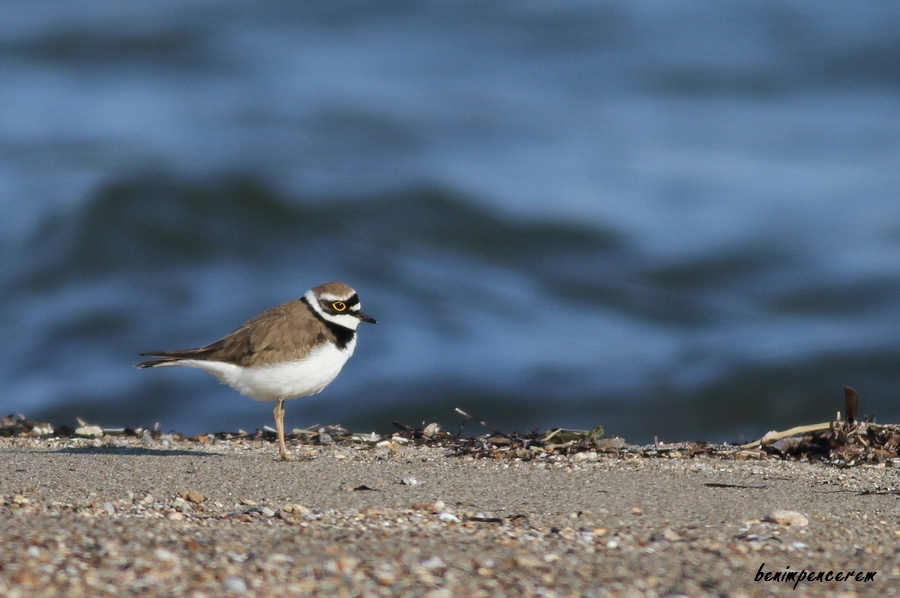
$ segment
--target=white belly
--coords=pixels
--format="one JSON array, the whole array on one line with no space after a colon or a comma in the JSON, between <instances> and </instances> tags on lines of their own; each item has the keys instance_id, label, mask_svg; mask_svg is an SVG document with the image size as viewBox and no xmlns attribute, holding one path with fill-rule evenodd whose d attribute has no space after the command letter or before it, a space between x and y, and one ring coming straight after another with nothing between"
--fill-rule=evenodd
<instances>
[{"instance_id":1,"label":"white belly","mask_svg":"<svg viewBox=\"0 0 900 598\"><path fill-rule=\"evenodd\" d=\"M306 358L302 360L252 367L244 367L222 362L198 360L181 360L176 364L201 369L213 375L242 394L259 401L271 401L291 399L315 394L321 391L335 379L353 352L355 345L355 338L342 351L329 344L312 351Z\"/></svg>"}]
</instances>

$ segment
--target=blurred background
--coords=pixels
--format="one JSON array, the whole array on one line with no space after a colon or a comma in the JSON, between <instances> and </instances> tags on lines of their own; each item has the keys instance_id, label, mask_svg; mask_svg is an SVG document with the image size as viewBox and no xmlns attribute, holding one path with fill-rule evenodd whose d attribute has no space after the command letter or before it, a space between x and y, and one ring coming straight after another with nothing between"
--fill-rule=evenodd
<instances>
[{"instance_id":1,"label":"blurred background","mask_svg":"<svg viewBox=\"0 0 900 598\"><path fill-rule=\"evenodd\" d=\"M197 370L135 370L140 351L193 347L215 340L257 313L334 278L353 285L378 326L362 326L356 354L338 379L320 395L287 404L287 427L338 423L359 432L393 430L392 421L459 428L457 406L503 430L604 427L631 442L756 439L766 431L828 420L843 406L843 385L859 390L861 411L885 423L900 419L900 3L773 1L669 2L650 0L564 2L358 1L301 2L52 0L4 0L0 9L0 411L72 426L77 415L102 426L153 426L190 434L272 426L271 405L252 402Z\"/></svg>"}]
</instances>

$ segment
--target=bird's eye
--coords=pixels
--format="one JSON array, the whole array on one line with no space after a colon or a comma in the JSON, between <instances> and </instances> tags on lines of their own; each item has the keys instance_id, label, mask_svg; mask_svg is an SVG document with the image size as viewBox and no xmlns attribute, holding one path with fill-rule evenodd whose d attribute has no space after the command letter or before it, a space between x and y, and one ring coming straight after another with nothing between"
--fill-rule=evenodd
<instances>
[{"instance_id":1,"label":"bird's eye","mask_svg":"<svg viewBox=\"0 0 900 598\"><path fill-rule=\"evenodd\" d=\"M339 301L336 301L332 303L332 305L333 309L339 312L341 312L345 310L347 305L343 302Z\"/></svg>"}]
</instances>

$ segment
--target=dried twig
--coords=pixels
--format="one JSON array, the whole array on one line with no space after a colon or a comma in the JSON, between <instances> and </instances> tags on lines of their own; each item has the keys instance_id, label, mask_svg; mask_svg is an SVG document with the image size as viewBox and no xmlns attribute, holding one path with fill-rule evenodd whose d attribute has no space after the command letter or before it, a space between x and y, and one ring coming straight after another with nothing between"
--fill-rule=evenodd
<instances>
[{"instance_id":1,"label":"dried twig","mask_svg":"<svg viewBox=\"0 0 900 598\"><path fill-rule=\"evenodd\" d=\"M857 392L852 388L848 386L844 386L845 396L845 405L846 421L849 425L853 425L857 418L858 400Z\"/></svg>"},{"instance_id":2,"label":"dried twig","mask_svg":"<svg viewBox=\"0 0 900 598\"><path fill-rule=\"evenodd\" d=\"M412 427L402 423L395 420L392 421L392 422L394 426L405 432L414 432L415 428Z\"/></svg>"},{"instance_id":3,"label":"dried twig","mask_svg":"<svg viewBox=\"0 0 900 598\"><path fill-rule=\"evenodd\" d=\"M757 448L758 446L771 444L781 439L797 435L820 431L828 430L833 427L833 422L823 422L825 423L814 424L802 426L798 426L785 431L780 432L772 431L763 436L763 438L741 445L740 448L745 449Z\"/></svg>"},{"instance_id":4,"label":"dried twig","mask_svg":"<svg viewBox=\"0 0 900 598\"><path fill-rule=\"evenodd\" d=\"M463 423L468 420L476 421L484 427L494 434L501 436L505 438L509 438L510 436L494 428L488 424L484 421L476 417L470 415L459 408L455 408L456 412L462 415L466 418Z\"/></svg>"}]
</instances>

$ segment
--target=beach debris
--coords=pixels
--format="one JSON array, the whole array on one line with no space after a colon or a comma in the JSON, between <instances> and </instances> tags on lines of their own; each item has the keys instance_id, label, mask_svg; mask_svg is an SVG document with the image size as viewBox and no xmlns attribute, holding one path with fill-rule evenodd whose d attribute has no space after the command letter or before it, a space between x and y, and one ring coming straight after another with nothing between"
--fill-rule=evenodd
<instances>
[{"instance_id":1,"label":"beach debris","mask_svg":"<svg viewBox=\"0 0 900 598\"><path fill-rule=\"evenodd\" d=\"M481 523L499 524L503 525L504 521L502 518L488 515L484 513L479 512L477 513L470 513L465 516L466 521Z\"/></svg>"},{"instance_id":2,"label":"beach debris","mask_svg":"<svg viewBox=\"0 0 900 598\"><path fill-rule=\"evenodd\" d=\"M542 437L541 442L546 445L558 445L565 446L570 444L587 440L594 441L600 438L603 434L603 426L601 425L589 431L583 431L569 430L561 428L552 428Z\"/></svg>"},{"instance_id":3,"label":"beach debris","mask_svg":"<svg viewBox=\"0 0 900 598\"><path fill-rule=\"evenodd\" d=\"M127 434L129 430L125 428L102 428L104 435L115 436L123 436Z\"/></svg>"},{"instance_id":4,"label":"beach debris","mask_svg":"<svg viewBox=\"0 0 900 598\"><path fill-rule=\"evenodd\" d=\"M844 389L845 393L845 406L846 420L849 425L853 425L857 419L858 399L858 394L854 389L846 385ZM836 419L840 420L840 416Z\"/></svg>"},{"instance_id":5,"label":"beach debris","mask_svg":"<svg viewBox=\"0 0 900 598\"><path fill-rule=\"evenodd\" d=\"M376 445L383 440L382 437L374 432L369 433L371 434L358 434L353 436L353 440L360 443L364 443L370 445Z\"/></svg>"},{"instance_id":6,"label":"beach debris","mask_svg":"<svg viewBox=\"0 0 900 598\"><path fill-rule=\"evenodd\" d=\"M844 392L846 417L841 418L839 411L835 421L792 428L783 432L771 432L759 440L741 445L741 449L755 448L765 456L822 461L850 465L862 463L878 463L900 459L900 424L876 424L865 419L861 421L857 420L858 394L852 387L846 386Z\"/></svg>"},{"instance_id":7,"label":"beach debris","mask_svg":"<svg viewBox=\"0 0 900 598\"><path fill-rule=\"evenodd\" d=\"M470 415L461 409L459 408L455 408L456 412L464 416L464 419L460 427L460 431L456 436L460 436L463 430L465 423L470 420L475 421L496 435L506 437L507 435L499 431L488 424L483 420L474 416Z\"/></svg>"},{"instance_id":8,"label":"beach debris","mask_svg":"<svg viewBox=\"0 0 900 598\"><path fill-rule=\"evenodd\" d=\"M56 429L48 423L29 421L24 415L18 414L10 414L0 418L0 435L5 437L26 435L33 436L53 436L66 431Z\"/></svg>"},{"instance_id":9,"label":"beach debris","mask_svg":"<svg viewBox=\"0 0 900 598\"><path fill-rule=\"evenodd\" d=\"M741 448L749 449L767 445L771 445L780 440L808 433L830 430L833 426L833 422L823 422L825 423L814 424L795 427L785 431L771 431L765 434L761 439L741 445Z\"/></svg>"},{"instance_id":10,"label":"beach debris","mask_svg":"<svg viewBox=\"0 0 900 598\"><path fill-rule=\"evenodd\" d=\"M835 421L794 427L781 432L770 432L757 441L741 444L729 444L698 442L663 443L657 438L649 445L630 445L620 438L605 438L603 425L587 430L552 428L544 432L537 429L526 432L504 432L458 407L454 411L465 418L455 434L432 422L420 428L393 421L399 432L383 435L377 433L357 434L338 425L294 429L286 437L291 443L308 445L339 444L355 450L368 450L380 447L395 450L402 445L422 445L448 448L452 456L523 461L539 460L541 470L555 466L558 459L569 458L582 468L607 457L680 459L717 458L740 460L800 459L848 466L879 463L900 465L900 424L876 424L867 417L860 421L857 416L859 396L850 386L844 388L844 418L839 411ZM82 436L89 438L104 438L117 434L116 444L133 437L139 439L145 449L159 441L163 447L182 440L206 444L224 441L274 441L277 435L264 428L251 432L221 432L189 437L176 433L162 434L157 424L152 430L122 428L108 429L90 425L80 419L78 429L30 421L22 415L8 415L0 419L0 436L47 436L47 431L52 430L51 438ZM478 436L463 437L465 423L475 421L489 433ZM334 456L340 461L349 458L345 453Z\"/></svg>"},{"instance_id":11,"label":"beach debris","mask_svg":"<svg viewBox=\"0 0 900 598\"><path fill-rule=\"evenodd\" d=\"M403 485L411 486L415 486L419 485L419 483L417 479L413 477L405 477L400 480L400 484Z\"/></svg>"},{"instance_id":12,"label":"beach debris","mask_svg":"<svg viewBox=\"0 0 900 598\"><path fill-rule=\"evenodd\" d=\"M795 527L803 527L809 524L808 518L800 512L791 510L781 509L775 509L765 517L762 521L770 522Z\"/></svg>"},{"instance_id":13,"label":"beach debris","mask_svg":"<svg viewBox=\"0 0 900 598\"><path fill-rule=\"evenodd\" d=\"M50 424L46 423L36 423L31 429L31 434L34 436L50 436L54 435L55 430Z\"/></svg>"},{"instance_id":14,"label":"beach debris","mask_svg":"<svg viewBox=\"0 0 900 598\"><path fill-rule=\"evenodd\" d=\"M28 422L23 414L10 414L0 418L0 436L15 436L30 433L35 422Z\"/></svg>"},{"instance_id":15,"label":"beach debris","mask_svg":"<svg viewBox=\"0 0 900 598\"><path fill-rule=\"evenodd\" d=\"M102 427L90 424L79 417L75 418L80 426L74 430L74 435L78 437L93 438L99 438L104 436L104 431Z\"/></svg>"}]
</instances>

